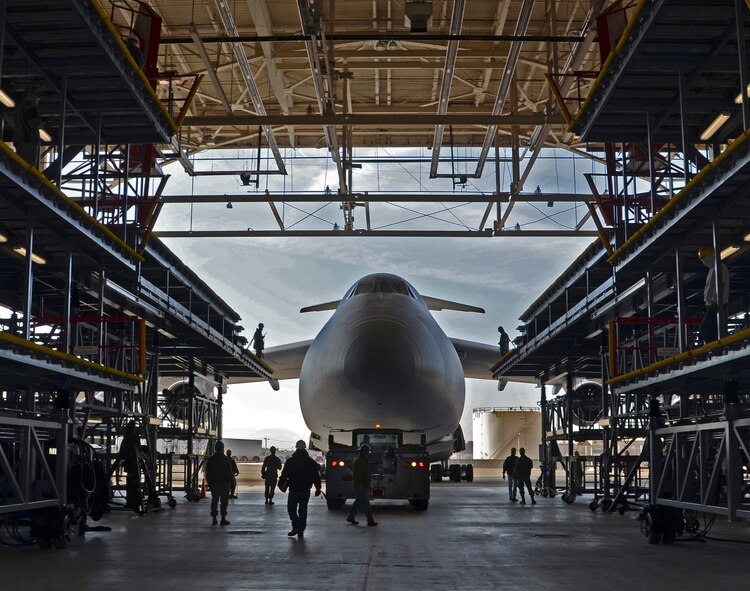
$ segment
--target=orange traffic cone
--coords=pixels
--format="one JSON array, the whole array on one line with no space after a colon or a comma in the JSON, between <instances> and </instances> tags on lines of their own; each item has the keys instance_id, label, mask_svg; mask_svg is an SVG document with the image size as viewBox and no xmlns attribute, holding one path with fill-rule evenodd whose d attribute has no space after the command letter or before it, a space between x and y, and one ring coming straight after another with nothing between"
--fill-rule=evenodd
<instances>
[{"instance_id":1,"label":"orange traffic cone","mask_svg":"<svg viewBox=\"0 0 750 591\"><path fill-rule=\"evenodd\" d=\"M202 482L200 494L200 498L203 499L207 498L206 489L206 482L204 477L202 480Z\"/></svg>"}]
</instances>

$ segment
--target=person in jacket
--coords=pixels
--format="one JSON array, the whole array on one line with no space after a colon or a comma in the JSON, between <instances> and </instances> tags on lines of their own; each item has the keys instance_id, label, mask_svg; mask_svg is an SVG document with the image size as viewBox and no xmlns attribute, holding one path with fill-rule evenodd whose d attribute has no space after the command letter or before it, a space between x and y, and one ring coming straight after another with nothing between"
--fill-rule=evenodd
<instances>
[{"instance_id":1,"label":"person in jacket","mask_svg":"<svg viewBox=\"0 0 750 591\"><path fill-rule=\"evenodd\" d=\"M223 442L217 441L215 445L215 452L207 461L204 470L207 483L211 491L211 508L212 524L217 526L217 506L220 502L220 510L221 518L220 525L224 526L230 524L226 517L231 484L233 479L231 458L225 455Z\"/></svg>"},{"instance_id":2,"label":"person in jacket","mask_svg":"<svg viewBox=\"0 0 750 591\"><path fill-rule=\"evenodd\" d=\"M232 479L230 487L230 493L229 498L234 499L238 498L236 494L237 484L237 477L239 474L239 470L236 462L233 457L231 450L227 450L226 453L231 462L232 474Z\"/></svg>"},{"instance_id":3,"label":"person in jacket","mask_svg":"<svg viewBox=\"0 0 750 591\"><path fill-rule=\"evenodd\" d=\"M288 497L287 506L292 525L292 529L287 535L291 537L297 535L300 539L304 537L304 532L306 528L307 512L311 487L315 485L315 497L319 496L321 492L321 479L318 464L309 455L306 449L306 444L302 439L295 444L296 450L286 461L279 480L280 488L284 483L288 483Z\"/></svg>"},{"instance_id":4,"label":"person in jacket","mask_svg":"<svg viewBox=\"0 0 750 591\"><path fill-rule=\"evenodd\" d=\"M276 455L276 448L272 445L269 449L270 455L265 456L261 469L261 476L265 483L265 504L274 505L273 499L278 479L278 473L282 468L281 460Z\"/></svg>"},{"instance_id":5,"label":"person in jacket","mask_svg":"<svg viewBox=\"0 0 750 591\"><path fill-rule=\"evenodd\" d=\"M144 508L142 494L140 465L141 449L140 438L137 432L135 421L129 421L126 426L125 432L120 445L117 462L122 465L126 476L126 503L125 507L131 509L135 512L141 514L144 512ZM113 472L117 467L117 463L113 467Z\"/></svg>"},{"instance_id":6,"label":"person in jacket","mask_svg":"<svg viewBox=\"0 0 750 591\"><path fill-rule=\"evenodd\" d=\"M13 143L18 155L30 164L38 169L40 165L40 138L39 131L41 127L41 120L37 107L39 103L39 90L34 86L30 86L25 89L23 100L18 104L13 113Z\"/></svg>"},{"instance_id":7,"label":"person in jacket","mask_svg":"<svg viewBox=\"0 0 750 591\"><path fill-rule=\"evenodd\" d=\"M514 473L515 481L521 496L520 504L526 504L525 497L524 486L527 487L531 498L531 502L534 506L536 503L533 490L531 483L531 472L533 465L532 461L525 453L525 448L522 447L518 450L520 455L515 464Z\"/></svg>"},{"instance_id":8,"label":"person in jacket","mask_svg":"<svg viewBox=\"0 0 750 591\"><path fill-rule=\"evenodd\" d=\"M367 519L367 526L377 526L372 514L369 498L371 485L372 473L369 462L371 451L369 445L363 444L360 448L358 457L355 461L352 467L353 475L353 486L355 493L355 499L348 515L346 521L354 525L360 523L354 519L358 511L362 509Z\"/></svg>"},{"instance_id":9,"label":"person in jacket","mask_svg":"<svg viewBox=\"0 0 750 591\"><path fill-rule=\"evenodd\" d=\"M510 454L504 461L502 468L502 475L503 479L508 478L508 485L509 501L517 501L516 493L517 491L517 484L514 475L515 468L518 458L516 454L517 448L513 447Z\"/></svg>"}]
</instances>

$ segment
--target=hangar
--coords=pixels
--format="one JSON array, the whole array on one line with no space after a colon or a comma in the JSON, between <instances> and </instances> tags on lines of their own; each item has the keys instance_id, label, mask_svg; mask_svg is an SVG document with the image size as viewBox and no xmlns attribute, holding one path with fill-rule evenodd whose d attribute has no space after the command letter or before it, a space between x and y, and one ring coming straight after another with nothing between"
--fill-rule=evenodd
<instances>
[{"instance_id":1,"label":"hangar","mask_svg":"<svg viewBox=\"0 0 750 591\"><path fill-rule=\"evenodd\" d=\"M561 510L588 520L641 506L641 530L650 543L673 542L677 533L704 540L717 519L726 538L748 540L739 523L750 513L747 288L750 223L744 173L748 166L748 4L739 0L542 1L426 0L1 0L0 83L3 123L0 147L0 369L0 521L12 544L63 548L90 527L102 504L83 479L92 470L117 489L126 488L116 448L132 421L143 447L143 483L151 492L134 509L139 512L199 496L201 453L222 434L222 401L229 382L251 379L275 383L275 367L250 351L239 313L165 244L172 239L395 237L453 239L517 240L588 237L592 242L521 314L522 336L487 369L488 379L533 381L541 388L541 457L550 470L542 488L557 496L553 532L524 517L521 531L537 537L519 547L530 553L575 529L585 538L596 526L624 532L623 525L567 525ZM460 577L468 588L496 588L488 542L492 534L468 508L451 516L448 500L440 518L459 526L467 550L449 559L425 546L403 564L427 563L437 580L452 585L462 562L491 578ZM362 556L342 550L337 565L352 561L370 565L336 581L315 569L313 588L359 588L397 582L398 551ZM533 188L534 170L551 153L565 166L586 161L575 192ZM263 210L252 227L215 226L201 208L234 208L241 203ZM553 210L556 203L581 207L582 215L566 225L550 214L528 227L512 220L524 206ZM706 245L713 250L713 291L722 293L722 273L731 277L728 299L705 313L706 269L695 256ZM151 535L146 521L114 527L122 536L109 560L127 560L127 535L141 547ZM237 177L243 190L232 193L187 190L175 172L191 181ZM294 190L295 172L311 164L331 172L323 190ZM730 582L741 578L741 561L691 550ZM593 441L588 481L575 481L575 447ZM164 438L185 443L179 458L158 452ZM271 525L266 516L237 531L247 539ZM172 211L190 207L190 226L168 223ZM658 570L659 558L629 580L642 582ZM416 183L379 184L393 170ZM314 213L332 205L339 212L334 225ZM686 569L691 560L670 555L662 564ZM197 527L189 513L177 520L181 532ZM582 493L590 503L584 518L574 500ZM289 587L292 577L251 588ZM552 554L554 565L569 558L558 544ZM458 224L446 219L460 206L467 216ZM606 538L608 551L620 553L615 534ZM441 548L457 541L444 533L436 536ZM488 509L490 496L480 489L478 503ZM19 139L25 135L33 149L29 158ZM425 581L419 568L403 580ZM495 516L489 521L502 530L507 520ZM320 556L296 556L312 566ZM742 556L728 544L725 557ZM1 549L3 564L14 550ZM538 572L535 582L553 584Z\"/></svg>"}]
</instances>

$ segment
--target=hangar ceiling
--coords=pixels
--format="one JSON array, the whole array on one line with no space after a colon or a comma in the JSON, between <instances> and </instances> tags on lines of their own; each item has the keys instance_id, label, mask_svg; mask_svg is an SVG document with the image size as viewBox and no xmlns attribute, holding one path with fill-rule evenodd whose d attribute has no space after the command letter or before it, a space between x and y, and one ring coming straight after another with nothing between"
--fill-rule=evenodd
<instances>
[{"instance_id":1,"label":"hangar ceiling","mask_svg":"<svg viewBox=\"0 0 750 591\"><path fill-rule=\"evenodd\" d=\"M177 99L186 97L195 75L204 74L183 127L182 144L189 149L257 146L259 126L265 130L264 145L284 147L322 147L413 146L438 148L449 144L483 149L484 155L496 139L501 146L511 146L516 132L520 143L576 146L553 102L545 76L591 70L598 61L591 24L595 2L536 0L436 0L429 2L394 0L150 0L148 4L163 18L159 69L174 74L159 85L160 95L166 100L171 91ZM573 77L560 76L560 86L584 97L588 88L575 85ZM120 2L106 2L116 19L128 17ZM426 8L432 15L425 32L417 32L422 22L416 13Z\"/></svg>"}]
</instances>

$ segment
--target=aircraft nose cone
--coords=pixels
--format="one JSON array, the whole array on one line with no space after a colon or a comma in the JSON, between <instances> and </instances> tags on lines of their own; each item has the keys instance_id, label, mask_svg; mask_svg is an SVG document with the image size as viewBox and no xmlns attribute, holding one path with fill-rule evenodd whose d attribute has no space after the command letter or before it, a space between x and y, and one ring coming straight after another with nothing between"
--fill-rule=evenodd
<instances>
[{"instance_id":1,"label":"aircraft nose cone","mask_svg":"<svg viewBox=\"0 0 750 591\"><path fill-rule=\"evenodd\" d=\"M365 326L354 336L345 356L345 374L348 381L359 390L376 395L387 395L401 390L413 381L415 370L415 344L399 323L393 322L382 321Z\"/></svg>"}]
</instances>

